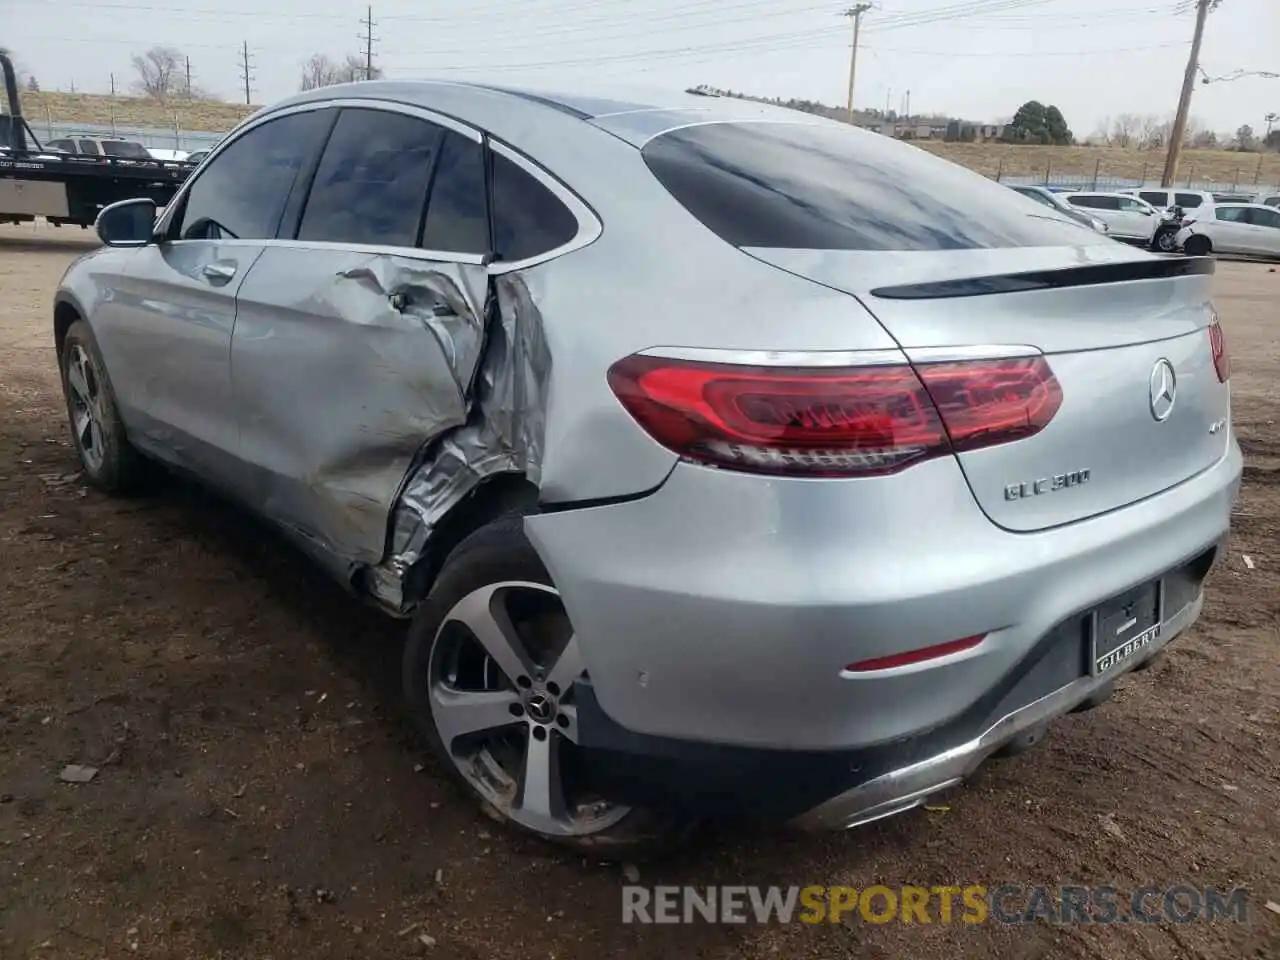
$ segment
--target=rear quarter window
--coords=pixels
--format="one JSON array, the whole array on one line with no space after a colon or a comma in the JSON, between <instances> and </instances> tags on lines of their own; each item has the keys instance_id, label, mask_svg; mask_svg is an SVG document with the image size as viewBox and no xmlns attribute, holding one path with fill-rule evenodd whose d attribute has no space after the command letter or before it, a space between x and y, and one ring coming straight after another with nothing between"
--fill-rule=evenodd
<instances>
[{"instance_id":1,"label":"rear quarter window","mask_svg":"<svg viewBox=\"0 0 1280 960\"><path fill-rule=\"evenodd\" d=\"M641 151L649 170L690 213L728 243L742 247L902 251L1078 245L1083 237L1079 225L1045 211L1041 214L1012 199L1010 190L980 175L902 143L835 124L772 122L703 123L670 131L651 139Z\"/></svg>"}]
</instances>

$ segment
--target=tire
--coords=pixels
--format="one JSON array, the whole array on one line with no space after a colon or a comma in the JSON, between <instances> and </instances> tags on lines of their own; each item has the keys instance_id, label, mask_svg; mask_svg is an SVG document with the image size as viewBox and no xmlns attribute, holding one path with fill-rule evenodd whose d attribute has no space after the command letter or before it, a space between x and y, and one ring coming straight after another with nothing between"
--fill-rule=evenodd
<instances>
[{"instance_id":1,"label":"tire","mask_svg":"<svg viewBox=\"0 0 1280 960\"><path fill-rule=\"evenodd\" d=\"M93 486L109 494L122 495L134 492L141 487L146 463L128 441L101 355L88 325L79 319L67 330L60 356L60 371L72 442L87 480Z\"/></svg>"},{"instance_id":2,"label":"tire","mask_svg":"<svg viewBox=\"0 0 1280 960\"><path fill-rule=\"evenodd\" d=\"M1189 237L1183 245L1183 252L1188 256L1206 256L1212 252L1212 244L1208 237L1196 234Z\"/></svg>"},{"instance_id":3,"label":"tire","mask_svg":"<svg viewBox=\"0 0 1280 960\"><path fill-rule=\"evenodd\" d=\"M540 632L543 640L558 632L571 641L572 632L546 568L523 532L523 515L503 516L472 533L452 551L412 621L403 659L403 689L415 728L455 783L492 818L520 833L602 860L634 860L662 855L687 835L692 822L595 798L595 803L578 803L579 793L571 775L589 767L572 742L576 735L576 714L572 702L572 682L582 671L575 646L533 653L537 645L518 640L525 661L511 660L509 646L497 658L473 638L479 635L458 618L465 615L478 624L483 617L500 632L514 623L552 625ZM477 696L490 698L498 727L478 733L458 733L467 723L455 725L452 711L461 704L478 705ZM561 799L540 803L530 773L546 755L554 787L543 795ZM545 810L556 810L564 816L545 816ZM534 658L542 667L529 667Z\"/></svg>"},{"instance_id":4,"label":"tire","mask_svg":"<svg viewBox=\"0 0 1280 960\"><path fill-rule=\"evenodd\" d=\"M1164 253L1172 253L1176 251L1176 231L1168 230L1163 231L1158 231L1152 244L1153 250Z\"/></svg>"}]
</instances>

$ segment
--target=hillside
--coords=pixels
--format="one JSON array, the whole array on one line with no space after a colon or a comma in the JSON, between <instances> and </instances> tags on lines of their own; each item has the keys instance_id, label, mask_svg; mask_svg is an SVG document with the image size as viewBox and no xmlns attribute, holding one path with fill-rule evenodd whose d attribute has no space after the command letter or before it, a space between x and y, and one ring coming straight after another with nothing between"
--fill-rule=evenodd
<instances>
[{"instance_id":1,"label":"hillside","mask_svg":"<svg viewBox=\"0 0 1280 960\"><path fill-rule=\"evenodd\" d=\"M58 123L109 125L113 122L126 126L173 128L176 122L181 130L221 132L229 129L259 107L226 102L174 100L164 103L136 97L25 91L21 94L23 111L34 130L40 135L40 125L47 121Z\"/></svg>"},{"instance_id":2,"label":"hillside","mask_svg":"<svg viewBox=\"0 0 1280 960\"><path fill-rule=\"evenodd\" d=\"M946 143L939 141L916 141L916 145L987 175L1044 176L1047 170L1054 176L1114 178L1158 178L1164 159L1163 152L1109 147L1062 147L993 143ZM43 121L104 125L114 122L123 126L178 127L183 130L225 132L258 107L225 102L176 100L164 103L133 97L42 92L23 93L24 111L38 135ZM1234 151L1189 149L1183 151L1179 180L1254 183L1280 185L1280 154L1239 153Z\"/></svg>"}]
</instances>

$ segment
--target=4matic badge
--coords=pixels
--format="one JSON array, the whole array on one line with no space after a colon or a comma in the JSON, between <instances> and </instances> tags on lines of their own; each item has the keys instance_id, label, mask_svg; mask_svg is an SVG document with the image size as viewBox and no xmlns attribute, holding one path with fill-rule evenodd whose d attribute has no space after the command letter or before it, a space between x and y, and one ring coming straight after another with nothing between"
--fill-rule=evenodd
<instances>
[{"instance_id":1,"label":"4matic badge","mask_svg":"<svg viewBox=\"0 0 1280 960\"><path fill-rule=\"evenodd\" d=\"M1018 500L1055 492L1080 486L1089 482L1091 470L1086 468L1044 478L1005 485L1005 500Z\"/></svg>"}]
</instances>

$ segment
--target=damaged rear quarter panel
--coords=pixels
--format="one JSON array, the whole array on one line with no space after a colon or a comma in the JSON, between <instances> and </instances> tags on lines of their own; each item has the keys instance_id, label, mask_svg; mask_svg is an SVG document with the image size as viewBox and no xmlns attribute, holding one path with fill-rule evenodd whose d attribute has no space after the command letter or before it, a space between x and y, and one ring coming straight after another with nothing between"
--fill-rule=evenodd
<instances>
[{"instance_id":1,"label":"damaged rear quarter panel","mask_svg":"<svg viewBox=\"0 0 1280 960\"><path fill-rule=\"evenodd\" d=\"M231 374L236 396L240 451L250 498L261 512L353 564L376 564L384 554L390 511L409 468L426 441L466 422L469 390L481 354L487 275L482 265L436 262L405 255L330 247L269 244L241 287L231 353Z\"/></svg>"}]
</instances>

